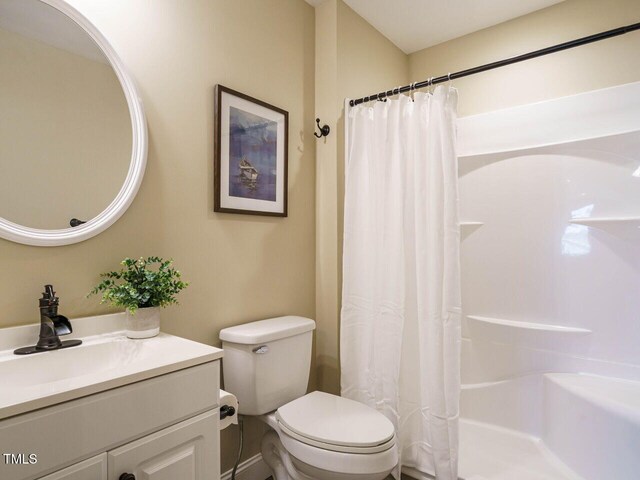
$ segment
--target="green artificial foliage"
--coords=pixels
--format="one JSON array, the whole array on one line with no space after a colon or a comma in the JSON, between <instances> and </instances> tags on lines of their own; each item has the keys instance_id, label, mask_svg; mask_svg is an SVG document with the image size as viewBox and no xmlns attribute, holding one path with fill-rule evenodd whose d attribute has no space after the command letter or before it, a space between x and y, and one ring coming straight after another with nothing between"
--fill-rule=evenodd
<instances>
[{"instance_id":1,"label":"green artificial foliage","mask_svg":"<svg viewBox=\"0 0 640 480\"><path fill-rule=\"evenodd\" d=\"M90 292L88 296L101 293L101 303L106 303L116 307L123 307L133 315L138 308L157 307L165 307L172 304L177 304L176 295L182 290L188 286L188 282L183 282L179 271L172 267L173 260L167 260L157 257L149 257L145 259L141 257L137 260L126 258L120 263L123 267L120 271L104 273L100 275L103 280Z\"/></svg>"}]
</instances>

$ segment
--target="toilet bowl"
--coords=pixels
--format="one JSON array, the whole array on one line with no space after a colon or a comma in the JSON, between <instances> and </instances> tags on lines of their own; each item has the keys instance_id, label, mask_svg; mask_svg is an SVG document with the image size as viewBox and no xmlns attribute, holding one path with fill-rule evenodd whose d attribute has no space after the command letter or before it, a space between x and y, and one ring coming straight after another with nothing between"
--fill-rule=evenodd
<instances>
[{"instance_id":1,"label":"toilet bowl","mask_svg":"<svg viewBox=\"0 0 640 480\"><path fill-rule=\"evenodd\" d=\"M239 414L255 416L271 427L262 439L262 458L272 471L275 480L384 480L397 464L398 456L394 426L383 414L359 402L318 391L305 394L308 382L314 321L303 317L288 316L253 322L224 329L220 333L224 351L223 368L226 389L238 398Z\"/></svg>"},{"instance_id":2,"label":"toilet bowl","mask_svg":"<svg viewBox=\"0 0 640 480\"><path fill-rule=\"evenodd\" d=\"M273 434L264 436L262 444L262 457L275 473L276 480L302 479L335 480L363 479L374 480L386 478L398 462L395 432L392 423L380 413L358 402L321 392L312 392L281 407L273 413L259 417L273 429Z\"/></svg>"}]
</instances>

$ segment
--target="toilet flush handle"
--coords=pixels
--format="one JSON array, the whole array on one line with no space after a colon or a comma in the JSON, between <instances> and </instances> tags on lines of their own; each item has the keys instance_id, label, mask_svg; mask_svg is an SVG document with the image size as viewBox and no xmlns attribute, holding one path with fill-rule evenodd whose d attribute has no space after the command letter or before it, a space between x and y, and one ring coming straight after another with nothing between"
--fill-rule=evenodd
<instances>
[{"instance_id":1,"label":"toilet flush handle","mask_svg":"<svg viewBox=\"0 0 640 480\"><path fill-rule=\"evenodd\" d=\"M262 345L252 349L252 352L258 354L263 354L268 353L269 349L268 345Z\"/></svg>"}]
</instances>

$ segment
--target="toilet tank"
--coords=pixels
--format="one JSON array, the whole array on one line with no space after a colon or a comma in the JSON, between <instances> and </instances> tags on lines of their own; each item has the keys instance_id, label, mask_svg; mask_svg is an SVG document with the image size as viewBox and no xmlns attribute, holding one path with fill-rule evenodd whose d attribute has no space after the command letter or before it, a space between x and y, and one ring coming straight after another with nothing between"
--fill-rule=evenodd
<instances>
[{"instance_id":1,"label":"toilet tank","mask_svg":"<svg viewBox=\"0 0 640 480\"><path fill-rule=\"evenodd\" d=\"M220 335L224 352L223 362L224 388L237 397L239 404L239 413L245 415L260 415L268 413L306 393L309 375L312 347L312 334L316 323L311 319L295 316L283 316L239 325L221 330Z\"/></svg>"}]
</instances>

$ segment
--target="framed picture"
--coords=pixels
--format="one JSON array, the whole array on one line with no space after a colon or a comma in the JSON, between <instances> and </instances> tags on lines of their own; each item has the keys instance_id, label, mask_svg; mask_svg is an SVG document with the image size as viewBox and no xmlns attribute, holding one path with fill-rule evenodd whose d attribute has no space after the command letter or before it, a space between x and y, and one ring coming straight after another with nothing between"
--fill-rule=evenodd
<instances>
[{"instance_id":1,"label":"framed picture","mask_svg":"<svg viewBox=\"0 0 640 480\"><path fill-rule=\"evenodd\" d=\"M214 211L219 212L287 217L288 163L288 112L241 93L220 85L215 86L215 127L214 140L215 146Z\"/></svg>"}]
</instances>

